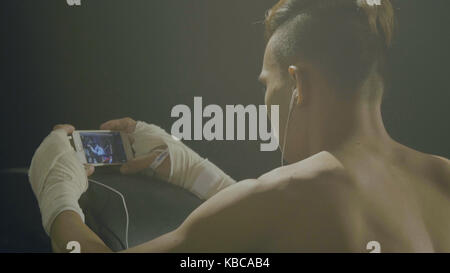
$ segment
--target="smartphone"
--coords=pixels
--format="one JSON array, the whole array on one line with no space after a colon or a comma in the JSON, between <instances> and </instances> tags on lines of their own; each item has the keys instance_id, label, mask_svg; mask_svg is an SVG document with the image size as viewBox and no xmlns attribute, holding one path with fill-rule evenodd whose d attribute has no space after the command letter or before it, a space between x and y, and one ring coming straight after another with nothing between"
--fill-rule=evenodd
<instances>
[{"instance_id":1,"label":"smartphone","mask_svg":"<svg viewBox=\"0 0 450 273\"><path fill-rule=\"evenodd\" d=\"M72 143L79 159L82 163L94 166L120 165L124 164L133 158L133 152L127 135L128 134L116 131L74 131L71 137Z\"/></svg>"}]
</instances>

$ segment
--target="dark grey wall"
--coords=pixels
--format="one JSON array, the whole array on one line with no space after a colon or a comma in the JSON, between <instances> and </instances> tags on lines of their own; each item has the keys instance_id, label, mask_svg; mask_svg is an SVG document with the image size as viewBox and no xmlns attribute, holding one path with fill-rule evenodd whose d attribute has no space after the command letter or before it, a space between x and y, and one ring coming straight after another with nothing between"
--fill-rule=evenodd
<instances>
[{"instance_id":1,"label":"dark grey wall","mask_svg":"<svg viewBox=\"0 0 450 273\"><path fill-rule=\"evenodd\" d=\"M1 41L1 73L0 78L2 139L0 143L2 168L28 165L35 149L54 123L72 123L80 129L96 129L100 123L109 119L128 116L156 123L169 130L175 120L170 118L170 111L175 104L193 104L193 95L203 96L204 104L263 104L263 98L256 78L260 70L264 48L261 22L267 9L277 1L271 0L134 0L82 0L82 7L70 7L63 1L8 0L3 2L0 17ZM392 78L391 87L383 107L385 121L389 131L395 139L421 151L450 157L449 101L448 82L450 55L448 0L399 0L397 5L400 31L392 56ZM254 177L277 166L280 153L259 153L259 142L187 142L192 147L238 179Z\"/></svg>"}]
</instances>

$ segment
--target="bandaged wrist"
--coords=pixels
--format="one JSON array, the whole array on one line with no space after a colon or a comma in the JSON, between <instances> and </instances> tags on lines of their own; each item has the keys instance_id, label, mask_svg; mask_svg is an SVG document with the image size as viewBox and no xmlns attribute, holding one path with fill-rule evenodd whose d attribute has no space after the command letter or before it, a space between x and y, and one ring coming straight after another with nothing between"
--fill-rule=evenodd
<instances>
[{"instance_id":1,"label":"bandaged wrist","mask_svg":"<svg viewBox=\"0 0 450 273\"><path fill-rule=\"evenodd\" d=\"M54 219L62 212L67 210L76 211L84 222L84 215L78 203L81 194L87 190L88 185L85 170L81 163L78 160L73 149L70 144L65 131L59 130L51 133L44 141L35 153L32 160L29 173L29 180L33 191L38 201L41 212L43 228L49 236Z\"/></svg>"},{"instance_id":2,"label":"bandaged wrist","mask_svg":"<svg viewBox=\"0 0 450 273\"><path fill-rule=\"evenodd\" d=\"M200 198L206 200L221 190L235 183L235 181L216 166L207 160L201 157L196 153L180 141L174 138L159 127L154 125L148 124L144 122L138 122L133 136L134 140L133 147L137 157L148 154L157 147L166 146L168 150L171 164L171 168L168 181L173 184L180 186L190 191ZM152 173L152 169L148 172Z\"/></svg>"},{"instance_id":3,"label":"bandaged wrist","mask_svg":"<svg viewBox=\"0 0 450 273\"><path fill-rule=\"evenodd\" d=\"M159 152L159 153L152 163L149 167L151 170L156 171L160 165L164 162L167 157L169 157L169 150L168 148L164 150L156 150L153 152Z\"/></svg>"}]
</instances>

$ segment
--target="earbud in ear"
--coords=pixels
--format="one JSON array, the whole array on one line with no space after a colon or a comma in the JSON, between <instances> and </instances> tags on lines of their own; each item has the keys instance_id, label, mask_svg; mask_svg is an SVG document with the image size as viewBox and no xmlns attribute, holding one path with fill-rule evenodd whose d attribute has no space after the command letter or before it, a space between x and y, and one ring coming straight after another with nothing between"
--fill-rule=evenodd
<instances>
[{"instance_id":1,"label":"earbud in ear","mask_svg":"<svg viewBox=\"0 0 450 273\"><path fill-rule=\"evenodd\" d=\"M297 85L297 80L298 67L294 65L290 65L288 69L289 73L292 78L296 83ZM291 108L292 108L295 101L296 99L297 101L300 95L298 89L296 88L293 92L291 104L292 104ZM300 80L302 80L301 78Z\"/></svg>"},{"instance_id":2,"label":"earbud in ear","mask_svg":"<svg viewBox=\"0 0 450 273\"><path fill-rule=\"evenodd\" d=\"M296 75L297 67L293 65L290 65L288 69L289 73L294 81L295 79L296 81Z\"/></svg>"}]
</instances>

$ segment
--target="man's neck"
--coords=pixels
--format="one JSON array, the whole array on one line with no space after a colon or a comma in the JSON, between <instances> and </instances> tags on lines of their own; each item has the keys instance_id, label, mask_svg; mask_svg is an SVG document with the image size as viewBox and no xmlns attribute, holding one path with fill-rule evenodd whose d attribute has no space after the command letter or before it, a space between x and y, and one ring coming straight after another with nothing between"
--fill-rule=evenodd
<instances>
[{"instance_id":1,"label":"man's neck","mask_svg":"<svg viewBox=\"0 0 450 273\"><path fill-rule=\"evenodd\" d=\"M313 155L322 151L336 151L346 149L354 149L358 151L364 149L381 152L386 149L389 149L394 143L384 127L379 103L374 102L370 103L365 103L350 104L342 106L336 106L326 114L318 117L314 127L309 130L307 148L309 156Z\"/></svg>"}]
</instances>

